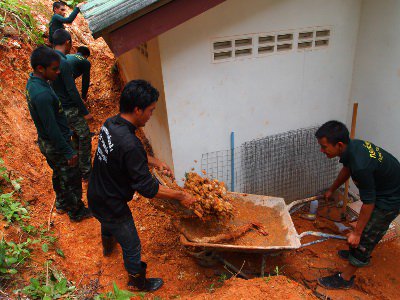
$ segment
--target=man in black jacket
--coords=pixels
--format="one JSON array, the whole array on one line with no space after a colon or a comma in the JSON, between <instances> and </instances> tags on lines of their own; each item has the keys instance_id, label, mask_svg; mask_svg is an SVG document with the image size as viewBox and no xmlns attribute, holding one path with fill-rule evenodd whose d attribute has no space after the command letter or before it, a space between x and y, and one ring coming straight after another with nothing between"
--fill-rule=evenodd
<instances>
[{"instance_id":1,"label":"man in black jacket","mask_svg":"<svg viewBox=\"0 0 400 300\"><path fill-rule=\"evenodd\" d=\"M98 146L91 175L89 180L88 195L89 206L95 216L101 223L103 250L105 256L110 255L114 245L114 238L120 244L123 252L124 264L129 276L128 288L145 291L154 291L160 288L163 283L162 279L156 278L146 278L146 263L141 261L141 245L131 212L127 204L136 192L148 198L178 199L184 206L188 207L195 201L193 197L186 193L161 186L149 171L148 164L171 171L166 164L153 157L148 157L142 144L135 134L136 129L144 126L151 116L155 108L159 95L158 91L147 82L142 80L136 80L128 83L123 90L120 100L120 114L110 118L103 124L99 136Z\"/></svg>"}]
</instances>

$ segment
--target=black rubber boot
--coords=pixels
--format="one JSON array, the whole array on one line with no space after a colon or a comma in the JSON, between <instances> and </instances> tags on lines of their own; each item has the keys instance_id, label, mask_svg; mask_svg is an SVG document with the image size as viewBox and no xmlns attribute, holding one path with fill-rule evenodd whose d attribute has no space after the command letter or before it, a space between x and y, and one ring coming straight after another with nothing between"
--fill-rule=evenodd
<instances>
[{"instance_id":1,"label":"black rubber boot","mask_svg":"<svg viewBox=\"0 0 400 300\"><path fill-rule=\"evenodd\" d=\"M129 274L129 277L128 288L134 291L139 291L152 292L158 290L163 284L163 280L160 278L146 278L146 274L147 264L143 262L141 262L141 266L142 268L140 272L135 274Z\"/></svg>"},{"instance_id":2,"label":"black rubber boot","mask_svg":"<svg viewBox=\"0 0 400 300\"><path fill-rule=\"evenodd\" d=\"M343 259L346 260L350 259L349 258L350 251L348 250L339 250L338 252L338 256Z\"/></svg>"},{"instance_id":3,"label":"black rubber boot","mask_svg":"<svg viewBox=\"0 0 400 300\"><path fill-rule=\"evenodd\" d=\"M69 214L70 220L73 222L79 222L86 219L94 217L93 216L90 210L91 209L85 208L87 207L82 207L78 212L72 215L73 214Z\"/></svg>"},{"instance_id":4,"label":"black rubber boot","mask_svg":"<svg viewBox=\"0 0 400 300\"><path fill-rule=\"evenodd\" d=\"M329 276L323 277L318 279L318 284L327 289L349 289L353 287L355 275L350 280L346 280L341 277L341 273L336 273L336 274Z\"/></svg>"},{"instance_id":5,"label":"black rubber boot","mask_svg":"<svg viewBox=\"0 0 400 300\"><path fill-rule=\"evenodd\" d=\"M113 236L109 237L104 235L101 236L102 241L103 251L103 256L105 256L107 257L111 255L113 250L116 243L116 241L114 237Z\"/></svg>"}]
</instances>

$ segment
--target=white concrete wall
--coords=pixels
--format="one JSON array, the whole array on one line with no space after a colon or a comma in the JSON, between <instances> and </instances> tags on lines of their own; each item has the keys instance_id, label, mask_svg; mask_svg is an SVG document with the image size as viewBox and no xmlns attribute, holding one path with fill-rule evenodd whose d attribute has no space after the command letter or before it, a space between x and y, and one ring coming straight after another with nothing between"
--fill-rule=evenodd
<instances>
[{"instance_id":1,"label":"white concrete wall","mask_svg":"<svg viewBox=\"0 0 400 300\"><path fill-rule=\"evenodd\" d=\"M141 54L137 48L133 49L119 57L118 60L119 66L121 70L123 80L126 82L137 79L143 79L148 81L159 90L160 96L155 109L151 118L144 128L144 132L149 140L154 151L155 156L165 162L173 169L173 162L169 130L167 116L165 99L161 66L158 43L157 39L151 39L147 44L148 58Z\"/></svg>"},{"instance_id":2,"label":"white concrete wall","mask_svg":"<svg viewBox=\"0 0 400 300\"><path fill-rule=\"evenodd\" d=\"M383 0L379 1L369 0L364 0L362 5L359 36L357 45L352 90L352 99L359 102L356 138L366 139L380 146L400 159L400 140L398 136L398 131L400 127L400 0Z\"/></svg>"},{"instance_id":3,"label":"white concrete wall","mask_svg":"<svg viewBox=\"0 0 400 300\"><path fill-rule=\"evenodd\" d=\"M256 138L293 129L322 123L330 119L346 121L347 115L361 3L359 0L228 0L228 1L165 33L159 37L160 50L173 157L178 178L193 166L199 171L199 163L194 164L194 160L200 161L202 153L228 149L230 132L235 131L237 144ZM329 47L324 50L305 52L296 51L259 58L220 63L211 63L211 42L214 38L237 35L304 28L313 26L332 26L332 34Z\"/></svg>"}]
</instances>

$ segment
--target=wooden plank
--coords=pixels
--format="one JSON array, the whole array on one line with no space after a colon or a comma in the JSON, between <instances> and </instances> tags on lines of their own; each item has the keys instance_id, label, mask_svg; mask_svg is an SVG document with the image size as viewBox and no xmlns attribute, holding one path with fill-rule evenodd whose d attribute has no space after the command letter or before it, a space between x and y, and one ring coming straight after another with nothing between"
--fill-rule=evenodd
<instances>
[{"instance_id":1,"label":"wooden plank","mask_svg":"<svg viewBox=\"0 0 400 300\"><path fill-rule=\"evenodd\" d=\"M147 14L115 30L108 35L108 45L116 56L119 56L128 51L136 47L142 43L151 39L206 11L227 0L174 0Z\"/></svg>"},{"instance_id":2,"label":"wooden plank","mask_svg":"<svg viewBox=\"0 0 400 300\"><path fill-rule=\"evenodd\" d=\"M357 121L358 104L356 101L353 105L353 110L351 127L350 138L353 139L355 138L356 125ZM349 182L349 180L348 179L345 184L344 198L343 201L344 201L342 209L342 213L345 215L348 203Z\"/></svg>"}]
</instances>

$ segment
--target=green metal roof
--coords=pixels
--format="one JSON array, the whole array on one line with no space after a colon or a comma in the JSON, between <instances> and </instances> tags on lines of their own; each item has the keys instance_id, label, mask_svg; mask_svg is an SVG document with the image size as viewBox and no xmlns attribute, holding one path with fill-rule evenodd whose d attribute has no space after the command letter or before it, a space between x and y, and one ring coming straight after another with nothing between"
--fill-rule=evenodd
<instances>
[{"instance_id":1,"label":"green metal roof","mask_svg":"<svg viewBox=\"0 0 400 300\"><path fill-rule=\"evenodd\" d=\"M147 8L147 12L152 10L151 7L155 7L154 9L170 1L154 0L90 0L80 8L85 18L89 22L89 27L95 37L101 35L101 31L107 29L117 23L129 22L128 18L136 14L140 16L140 12Z\"/></svg>"}]
</instances>

